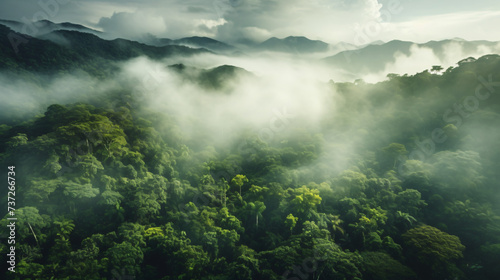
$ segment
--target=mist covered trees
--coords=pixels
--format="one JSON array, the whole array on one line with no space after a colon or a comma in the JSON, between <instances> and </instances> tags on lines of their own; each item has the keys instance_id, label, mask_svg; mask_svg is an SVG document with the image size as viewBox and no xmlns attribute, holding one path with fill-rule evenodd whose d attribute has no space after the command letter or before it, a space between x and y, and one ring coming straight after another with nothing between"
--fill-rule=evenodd
<instances>
[{"instance_id":1,"label":"mist covered trees","mask_svg":"<svg viewBox=\"0 0 500 280\"><path fill-rule=\"evenodd\" d=\"M438 75L426 72L410 76L391 76L389 81L376 84L332 83L331 94L339 94L345 105L328 112L315 128L297 126L266 141L251 133L241 135L235 143L213 143L195 134L186 133L176 119L141 104L135 107L129 102L115 106L113 94L98 104L50 105L44 114L25 121L2 126L0 130L0 158L2 166L15 165L18 176L17 211L18 225L16 274L7 274L5 279L137 279L444 279L497 279L500 250L500 214L498 190L498 133L491 133L499 119L500 101L494 94L466 117L452 107L473 94L478 85L475 81L462 84L467 77L492 74L499 81L500 57L490 57L467 63ZM6 263L7 243L1 242L2 262ZM488 135L486 143L479 140L483 134ZM3 216L0 224L6 224L8 216Z\"/></svg>"}]
</instances>

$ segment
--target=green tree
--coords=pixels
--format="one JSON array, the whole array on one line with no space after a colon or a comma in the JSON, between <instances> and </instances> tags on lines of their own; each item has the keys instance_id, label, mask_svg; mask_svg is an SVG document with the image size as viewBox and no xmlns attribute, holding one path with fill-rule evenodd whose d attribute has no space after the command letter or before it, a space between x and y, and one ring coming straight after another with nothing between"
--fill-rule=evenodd
<instances>
[{"instance_id":1,"label":"green tree","mask_svg":"<svg viewBox=\"0 0 500 280\"><path fill-rule=\"evenodd\" d=\"M434 273L433 278L439 277L440 273L445 273L447 270L442 268L446 266L449 270L453 266L452 262L463 257L463 252L465 247L457 236L448 234L434 227L426 225L422 225L409 231L402 235L404 241L411 256L424 266L418 271L429 271L430 268Z\"/></svg>"},{"instance_id":2,"label":"green tree","mask_svg":"<svg viewBox=\"0 0 500 280\"><path fill-rule=\"evenodd\" d=\"M25 145L28 143L28 138L26 134L22 133L18 133L17 135L12 137L7 143L8 147L13 148L14 148Z\"/></svg>"},{"instance_id":3,"label":"green tree","mask_svg":"<svg viewBox=\"0 0 500 280\"><path fill-rule=\"evenodd\" d=\"M144 255L141 249L137 247L126 241L114 245L114 246L106 251L105 255L109 260L110 272L114 270L117 271L123 271L130 275L135 275L141 271L140 266L143 260Z\"/></svg>"},{"instance_id":4,"label":"green tree","mask_svg":"<svg viewBox=\"0 0 500 280\"><path fill-rule=\"evenodd\" d=\"M249 181L245 175L237 174L231 181L231 183L239 188L239 193L241 197L241 189L243 185Z\"/></svg>"},{"instance_id":5,"label":"green tree","mask_svg":"<svg viewBox=\"0 0 500 280\"><path fill-rule=\"evenodd\" d=\"M338 215L330 215L330 221L332 225L332 230L333 238L335 238L335 234L338 232L343 235L345 232L341 225L343 222L340 218L340 216Z\"/></svg>"},{"instance_id":6,"label":"green tree","mask_svg":"<svg viewBox=\"0 0 500 280\"><path fill-rule=\"evenodd\" d=\"M71 251L70 234L74 231L75 225L72 220L67 219L63 218L58 218L60 219L54 221L53 224L55 227L55 245L51 249L51 256L50 260L55 263L65 263Z\"/></svg>"},{"instance_id":7,"label":"green tree","mask_svg":"<svg viewBox=\"0 0 500 280\"><path fill-rule=\"evenodd\" d=\"M291 214L290 214L286 217L285 224L290 230L291 235L294 227L295 228L296 225L299 218L297 217L295 217Z\"/></svg>"},{"instance_id":8,"label":"green tree","mask_svg":"<svg viewBox=\"0 0 500 280\"><path fill-rule=\"evenodd\" d=\"M434 65L433 67L432 65L431 72L434 72L432 73L436 74L440 72L444 69L443 67L438 65Z\"/></svg>"},{"instance_id":9,"label":"green tree","mask_svg":"<svg viewBox=\"0 0 500 280\"><path fill-rule=\"evenodd\" d=\"M464 191L473 190L480 186L480 185L485 178L481 175L482 167L479 154L473 151L444 151L436 153L431 157L432 171L431 178L441 186L453 192L457 195L463 194Z\"/></svg>"},{"instance_id":10,"label":"green tree","mask_svg":"<svg viewBox=\"0 0 500 280\"><path fill-rule=\"evenodd\" d=\"M262 214L266 208L266 205L263 203L265 202L257 201L255 202L250 202L245 205L246 211L247 211L253 216L255 216L255 224L257 229L258 229L259 221L259 217L263 218L262 217Z\"/></svg>"},{"instance_id":11,"label":"green tree","mask_svg":"<svg viewBox=\"0 0 500 280\"><path fill-rule=\"evenodd\" d=\"M301 187L294 190L294 195L295 197L291 200L291 204L297 213L309 215L307 213L312 210L316 210L316 206L321 203L322 199L319 194L319 191L315 189L310 189L305 185Z\"/></svg>"},{"instance_id":12,"label":"green tree","mask_svg":"<svg viewBox=\"0 0 500 280\"><path fill-rule=\"evenodd\" d=\"M380 154L378 160L384 170L388 168L396 168L397 161L400 160L404 160L404 158L408 153L405 146L403 144L397 143L391 143L390 145L381 149Z\"/></svg>"},{"instance_id":13,"label":"green tree","mask_svg":"<svg viewBox=\"0 0 500 280\"><path fill-rule=\"evenodd\" d=\"M362 252L361 256L363 260L365 271L364 275L367 276L367 279L380 280L385 280L416 279L416 274L409 268L393 258L387 254L382 252Z\"/></svg>"},{"instance_id":14,"label":"green tree","mask_svg":"<svg viewBox=\"0 0 500 280\"><path fill-rule=\"evenodd\" d=\"M421 194L419 191L412 189L407 189L401 192L396 195L395 199L398 209L402 210L402 211L410 214L416 216L420 209L427 205L425 201L421 200Z\"/></svg>"}]
</instances>

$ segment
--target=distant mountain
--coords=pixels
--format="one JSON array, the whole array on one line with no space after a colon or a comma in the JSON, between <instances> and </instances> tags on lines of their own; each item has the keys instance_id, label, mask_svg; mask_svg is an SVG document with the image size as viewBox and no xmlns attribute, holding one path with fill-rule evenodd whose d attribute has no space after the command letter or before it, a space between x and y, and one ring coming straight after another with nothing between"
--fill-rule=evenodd
<instances>
[{"instance_id":1,"label":"distant mountain","mask_svg":"<svg viewBox=\"0 0 500 280\"><path fill-rule=\"evenodd\" d=\"M21 22L9 20L0 20L0 24L4 25L19 33L22 33L33 37L37 37L45 35L54 31L61 30L67 30L84 32L93 34L98 35L102 35L102 32L86 27L82 25L66 22L60 23L55 23L48 20L43 20L29 24L26 24Z\"/></svg>"},{"instance_id":2,"label":"distant mountain","mask_svg":"<svg viewBox=\"0 0 500 280\"><path fill-rule=\"evenodd\" d=\"M123 60L142 55L148 56L152 58L161 58L178 54L190 54L203 52L207 52L206 50L194 49L185 46L169 45L161 47L152 46L129 40L124 39L104 40L95 35L74 31L56 31L49 34L53 36L59 36L69 42L72 50L77 51L80 55L91 57L95 56L113 60Z\"/></svg>"},{"instance_id":3,"label":"distant mountain","mask_svg":"<svg viewBox=\"0 0 500 280\"><path fill-rule=\"evenodd\" d=\"M209 69L200 69L195 67L189 66L182 64L175 64L168 67L173 70L177 73L183 78L191 82L194 82L205 88L212 90L216 90L219 92L223 92L226 90L231 90L233 83L228 83L228 81L234 81L235 78L242 77L253 77L253 74L242 68L237 67L229 65L224 65Z\"/></svg>"},{"instance_id":4,"label":"distant mountain","mask_svg":"<svg viewBox=\"0 0 500 280\"><path fill-rule=\"evenodd\" d=\"M452 40L432 41L423 44L419 44L407 41L394 40L383 44L371 44L359 49L353 50L347 50L326 58L323 61L330 65L334 65L339 68L355 73L379 72L385 69L386 64L395 62L395 55L398 53L410 56L412 45L429 48L433 51L435 55L441 59L445 57L446 46L452 43L459 44L467 57L477 51L478 47L483 46L493 48L497 46L499 42L481 41L470 41L450 39Z\"/></svg>"},{"instance_id":5,"label":"distant mountain","mask_svg":"<svg viewBox=\"0 0 500 280\"><path fill-rule=\"evenodd\" d=\"M337 53L348 50L354 50L359 48L358 46L345 42L338 42L340 43L330 45L329 48L330 51L336 53Z\"/></svg>"},{"instance_id":6,"label":"distant mountain","mask_svg":"<svg viewBox=\"0 0 500 280\"><path fill-rule=\"evenodd\" d=\"M105 70L113 69L113 62L125 60L143 55L156 59L177 55L183 56L209 52L203 49L195 49L183 46L169 45L162 47L151 46L133 41L121 39L109 40L102 39L95 35L77 31L58 30L37 38L31 38L15 32L6 26L0 25L0 68L8 68L13 71L59 71L79 68L94 74L98 74ZM18 42L23 42L16 45L11 44L13 38Z\"/></svg>"},{"instance_id":7,"label":"distant mountain","mask_svg":"<svg viewBox=\"0 0 500 280\"><path fill-rule=\"evenodd\" d=\"M146 34L137 39L138 42L153 46L161 47L164 46L171 44L171 42L174 40L167 38L159 38L149 33Z\"/></svg>"},{"instance_id":8,"label":"distant mountain","mask_svg":"<svg viewBox=\"0 0 500 280\"><path fill-rule=\"evenodd\" d=\"M193 48L202 48L218 53L225 53L223 54L232 53L238 51L235 47L226 43L207 37L201 37L197 36L182 38L174 40L167 38L159 38L151 34L147 34L136 40L142 43L154 46L164 47L162 46L172 45L185 46Z\"/></svg>"},{"instance_id":9,"label":"distant mountain","mask_svg":"<svg viewBox=\"0 0 500 280\"><path fill-rule=\"evenodd\" d=\"M381 45L385 43L386 42L379 40L375 40L377 41L374 41L368 44L369 45Z\"/></svg>"},{"instance_id":10,"label":"distant mountain","mask_svg":"<svg viewBox=\"0 0 500 280\"><path fill-rule=\"evenodd\" d=\"M459 44L462 48L466 56L475 52L481 47L497 48L500 42L495 42L483 40L469 41L459 38L454 38L456 39L437 41L430 41L424 44L418 45L431 48L438 57L443 58L445 54L445 50L444 46L450 43L455 43Z\"/></svg>"},{"instance_id":11,"label":"distant mountain","mask_svg":"<svg viewBox=\"0 0 500 280\"><path fill-rule=\"evenodd\" d=\"M180 45L184 45L189 47L202 48L217 52L223 52L234 51L237 49L231 45L206 37L201 37L195 36L193 37L188 37L170 41L170 44Z\"/></svg>"},{"instance_id":12,"label":"distant mountain","mask_svg":"<svg viewBox=\"0 0 500 280\"><path fill-rule=\"evenodd\" d=\"M18 32L21 32L17 30L20 30L23 26L24 24L20 22L11 20L6 20L0 19L0 24L4 25Z\"/></svg>"},{"instance_id":13,"label":"distant mountain","mask_svg":"<svg viewBox=\"0 0 500 280\"><path fill-rule=\"evenodd\" d=\"M387 62L394 61L394 55L399 52L409 55L412 42L394 40L382 45L369 45L363 48L355 50L349 50L341 52L333 56L325 58L324 61L330 64L348 71L354 72L359 71L374 71L383 70Z\"/></svg>"},{"instance_id":14,"label":"distant mountain","mask_svg":"<svg viewBox=\"0 0 500 280\"><path fill-rule=\"evenodd\" d=\"M259 44L256 48L259 50L274 51L278 52L297 53L305 53L326 52L329 48L329 44L322 41L316 40L311 40L305 37L301 36L290 36L283 39L273 37Z\"/></svg>"}]
</instances>

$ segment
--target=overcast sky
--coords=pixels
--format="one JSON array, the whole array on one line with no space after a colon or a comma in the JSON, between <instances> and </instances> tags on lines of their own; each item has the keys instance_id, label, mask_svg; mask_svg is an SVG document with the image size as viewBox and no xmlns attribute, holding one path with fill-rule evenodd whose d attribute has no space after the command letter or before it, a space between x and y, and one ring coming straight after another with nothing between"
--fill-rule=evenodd
<instances>
[{"instance_id":1,"label":"overcast sky","mask_svg":"<svg viewBox=\"0 0 500 280\"><path fill-rule=\"evenodd\" d=\"M281 38L291 35L299 35L332 43L343 41L359 45L378 40L388 41L394 39L422 42L457 37L472 40L480 39L500 41L500 0L488 0L461 1L453 0L286 0L138 0L0 0L0 18L20 21L44 18L56 22L73 22L114 34L118 37L133 38L144 33L150 33L159 37L176 38L191 36L208 36L231 43L250 41L260 42L273 36Z\"/></svg>"}]
</instances>

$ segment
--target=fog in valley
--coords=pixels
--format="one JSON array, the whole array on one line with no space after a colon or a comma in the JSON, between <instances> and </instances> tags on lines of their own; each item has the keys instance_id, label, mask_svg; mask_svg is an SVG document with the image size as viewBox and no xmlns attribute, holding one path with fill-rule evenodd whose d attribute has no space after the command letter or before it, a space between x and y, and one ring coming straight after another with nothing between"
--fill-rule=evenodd
<instances>
[{"instance_id":1,"label":"fog in valley","mask_svg":"<svg viewBox=\"0 0 500 280\"><path fill-rule=\"evenodd\" d=\"M498 279L500 252L499 133L500 107L500 40L496 31L498 3L487 0L478 1L476 10L463 3L433 4L432 14L427 4L384 0L290 2L286 4L273 1L215 1L209 5L197 0L164 4L157 1L47 1L35 5L7 0L0 16L0 160L9 189L1 193L0 250L6 279L364 279L368 280L467 279ZM430 27L427 21L441 18L440 25Z\"/></svg>"}]
</instances>

